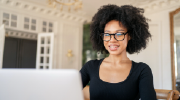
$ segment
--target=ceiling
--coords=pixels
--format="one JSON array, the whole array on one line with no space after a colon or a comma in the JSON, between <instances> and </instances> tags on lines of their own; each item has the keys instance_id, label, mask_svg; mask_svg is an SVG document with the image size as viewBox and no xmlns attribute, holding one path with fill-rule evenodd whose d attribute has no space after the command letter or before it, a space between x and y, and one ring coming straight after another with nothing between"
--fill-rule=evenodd
<instances>
[{"instance_id":1,"label":"ceiling","mask_svg":"<svg viewBox=\"0 0 180 100\"><path fill-rule=\"evenodd\" d=\"M156 0L82 0L83 4L83 8L82 11L84 14L85 15L91 18L97 11L99 7L100 8L102 5L111 4L115 4L120 6L121 5L129 4L137 6L145 5L150 3L154 1L158 1ZM22 1L26 1L31 3L35 3L41 5L49 7L47 6L48 4L48 0L19 0Z\"/></svg>"},{"instance_id":2,"label":"ceiling","mask_svg":"<svg viewBox=\"0 0 180 100\"><path fill-rule=\"evenodd\" d=\"M167 3L172 3L169 1L176 1L174 0L82 0L83 4L83 7L81 11L79 11L78 14L83 15L85 17L91 20L93 16L98 10L101 6L109 4L115 4L119 6L128 4L131 5L139 7L141 7L145 8L145 9L146 13L148 10L146 8L149 6L147 5L151 5L151 8L149 9L153 9L153 6L162 6L164 1L165 5ZM38 6L39 5L49 8L50 8L52 7L48 6L48 0L17 0L19 1L23 1L35 4ZM180 26L179 21L180 23L180 14L176 15L176 18L175 18L177 22L175 23L175 27L179 27ZM66 2L70 0L67 0L60 0L58 1L62 1ZM72 11L69 13L73 13L77 14L77 13L78 12L74 12ZM158 1L160 5L157 5L156 1ZM71 0L71 1L75 1L73 0ZM58 9L57 9L57 10L61 11ZM170 2L167 2L168 1Z\"/></svg>"}]
</instances>

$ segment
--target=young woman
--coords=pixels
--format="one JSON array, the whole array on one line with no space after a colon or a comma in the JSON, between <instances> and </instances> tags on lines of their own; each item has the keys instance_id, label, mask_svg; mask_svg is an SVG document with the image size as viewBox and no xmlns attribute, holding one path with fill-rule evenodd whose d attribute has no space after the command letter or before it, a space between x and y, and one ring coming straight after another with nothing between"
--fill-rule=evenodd
<instances>
[{"instance_id":1,"label":"young woman","mask_svg":"<svg viewBox=\"0 0 180 100\"><path fill-rule=\"evenodd\" d=\"M94 49L98 51L109 53L109 56L100 60L92 60L88 62L84 65L80 71L82 77L83 87L85 87L90 80L90 100L139 100L141 97L141 100L156 100L156 95L153 84L153 76L150 67L146 64L141 62L139 63L132 61L127 57L127 53L131 54L135 53L139 53L143 49L145 49L149 39L151 35L148 30L149 26L148 25L147 20L143 15L144 11L143 9L134 7L130 5L125 5L120 7L116 5L103 5L93 17L90 30L91 30L91 39Z\"/></svg>"}]
</instances>

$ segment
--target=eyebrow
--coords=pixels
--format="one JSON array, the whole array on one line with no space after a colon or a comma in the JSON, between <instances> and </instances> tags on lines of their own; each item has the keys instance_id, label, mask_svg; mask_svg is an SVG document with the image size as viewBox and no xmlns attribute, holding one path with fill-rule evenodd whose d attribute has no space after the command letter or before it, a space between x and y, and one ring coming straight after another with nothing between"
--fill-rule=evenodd
<instances>
[{"instance_id":1,"label":"eyebrow","mask_svg":"<svg viewBox=\"0 0 180 100\"><path fill-rule=\"evenodd\" d=\"M119 31L126 31L122 29L119 30L116 30L116 32ZM105 32L111 32L107 30L106 30Z\"/></svg>"}]
</instances>

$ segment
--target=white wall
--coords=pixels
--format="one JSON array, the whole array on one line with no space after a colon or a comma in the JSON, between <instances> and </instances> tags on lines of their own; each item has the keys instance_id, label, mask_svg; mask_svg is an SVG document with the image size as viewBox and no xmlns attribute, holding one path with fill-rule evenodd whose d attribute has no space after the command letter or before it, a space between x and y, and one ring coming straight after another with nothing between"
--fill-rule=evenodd
<instances>
[{"instance_id":1,"label":"white wall","mask_svg":"<svg viewBox=\"0 0 180 100\"><path fill-rule=\"evenodd\" d=\"M177 7L173 7L170 9L163 10L152 14L146 14L145 16L151 20L149 23L149 29L152 35L152 39L149 43L146 49L141 52L142 53L132 55L128 55L130 58L131 59L138 62L144 62L148 64L151 68L153 73L154 81L154 87L157 89L172 89L172 85L171 68L171 61L170 42L170 26L169 13L174 10L178 8Z\"/></svg>"},{"instance_id":2,"label":"white wall","mask_svg":"<svg viewBox=\"0 0 180 100\"><path fill-rule=\"evenodd\" d=\"M59 26L58 31L59 29L59 34L57 34L57 45L56 43L57 49L57 53L56 57L57 61L56 60L57 65L56 68L68 68L80 69L82 66L82 39L83 25L82 23L76 22L67 21L65 22L59 22ZM72 50L73 57L72 58L68 58L67 55L69 49Z\"/></svg>"},{"instance_id":3,"label":"white wall","mask_svg":"<svg viewBox=\"0 0 180 100\"><path fill-rule=\"evenodd\" d=\"M53 61L53 68L57 68L55 69L62 68L67 68L80 69L82 66L82 38L83 26L83 22L87 20L88 19L80 15L77 15L65 12L60 12L59 10L55 10L47 7L47 6L38 5L38 4L29 3L25 1L21 1L20 4L21 5L13 5L20 2L16 1L11 1L11 3L7 3L6 0L0 1L0 24L2 24L2 13L5 12L17 14L19 19L20 19L18 23L18 27L13 29L20 31L25 31L29 32L27 30L23 30L23 17L26 16L31 17L37 19L37 24L38 22L37 28L38 29L32 33L42 33L42 29L41 25L43 20L46 21L50 21L54 23L54 31L53 31L55 35L54 38L54 42ZM71 49L73 54L73 55L72 59L68 59L67 54L69 49ZM25 7L24 9L25 5L29 5L26 8ZM34 7L37 9L32 9Z\"/></svg>"}]
</instances>

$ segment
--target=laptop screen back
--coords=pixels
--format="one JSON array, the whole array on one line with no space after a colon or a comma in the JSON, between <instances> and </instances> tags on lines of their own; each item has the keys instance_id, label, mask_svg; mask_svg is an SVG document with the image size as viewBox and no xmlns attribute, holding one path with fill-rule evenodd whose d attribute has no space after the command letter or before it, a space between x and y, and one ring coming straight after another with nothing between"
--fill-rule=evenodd
<instances>
[{"instance_id":1,"label":"laptop screen back","mask_svg":"<svg viewBox=\"0 0 180 100\"><path fill-rule=\"evenodd\" d=\"M83 100L82 87L82 85L80 77L80 73L76 70L67 70L63 69L59 70L36 70L14 69L4 69L0 70L0 100Z\"/></svg>"}]
</instances>

